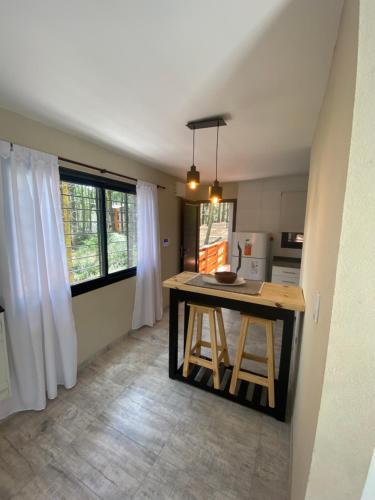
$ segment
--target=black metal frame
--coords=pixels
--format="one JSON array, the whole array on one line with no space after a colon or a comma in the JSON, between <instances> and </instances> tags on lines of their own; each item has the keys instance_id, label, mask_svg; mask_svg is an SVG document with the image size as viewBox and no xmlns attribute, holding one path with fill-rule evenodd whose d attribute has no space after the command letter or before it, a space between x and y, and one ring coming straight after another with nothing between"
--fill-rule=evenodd
<instances>
[{"instance_id":1,"label":"black metal frame","mask_svg":"<svg viewBox=\"0 0 375 500\"><path fill-rule=\"evenodd\" d=\"M95 171L99 172L102 174L106 174L113 175L118 177L123 178L136 182L139 180L135 178L122 173L119 173L111 170L107 170L107 169L94 166L81 162L58 156L58 160L61 161L82 167L94 170ZM164 189L166 189L165 186L157 185L157 188ZM64 167L59 167L62 168Z\"/></svg>"},{"instance_id":2,"label":"black metal frame","mask_svg":"<svg viewBox=\"0 0 375 500\"><path fill-rule=\"evenodd\" d=\"M134 267L114 273L108 273L107 236L107 232L105 220L106 211L104 189L128 193L136 194L136 186L115 180L102 177L75 170L59 167L60 179L64 181L87 185L96 187L100 189L100 196L99 200L100 206L98 224L99 222L99 234L102 258L104 259L103 265L104 269L104 276L90 280L71 286L71 291L73 297L117 282L132 277L136 275L136 267Z\"/></svg>"},{"instance_id":3,"label":"black metal frame","mask_svg":"<svg viewBox=\"0 0 375 500\"><path fill-rule=\"evenodd\" d=\"M245 302L216 296L184 291L170 288L169 331L169 377L197 387L238 403L271 415L281 421L285 421L288 392L290 364L292 350L294 323L294 311L284 309L280 307L274 307ZM217 390L203 382L195 379L197 371L193 369L187 378L182 376L182 366L178 367L178 310L180 302L185 302L184 329L184 346L185 348L188 319L188 302L210 306L226 308L273 320L279 319L283 321L282 342L278 377L275 381L275 408L271 408L267 405L261 405L259 385L255 387L254 394L250 401L246 397L248 382L242 382L238 394L234 396L229 393L230 378L224 388Z\"/></svg>"},{"instance_id":4,"label":"black metal frame","mask_svg":"<svg viewBox=\"0 0 375 500\"><path fill-rule=\"evenodd\" d=\"M216 127L225 126L227 125L223 116L215 116L211 117L190 121L185 125L189 128L193 130L200 129Z\"/></svg>"}]
</instances>

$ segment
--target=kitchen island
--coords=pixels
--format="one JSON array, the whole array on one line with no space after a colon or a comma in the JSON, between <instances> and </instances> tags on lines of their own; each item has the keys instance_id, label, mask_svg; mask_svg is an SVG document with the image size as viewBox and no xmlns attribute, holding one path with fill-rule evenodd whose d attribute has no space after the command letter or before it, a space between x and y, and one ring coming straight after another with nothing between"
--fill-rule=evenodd
<instances>
[{"instance_id":1,"label":"kitchen island","mask_svg":"<svg viewBox=\"0 0 375 500\"><path fill-rule=\"evenodd\" d=\"M303 312L305 307L302 289L297 286L288 286L265 282L259 295L247 295L241 292L240 287L228 287L224 290L192 285L188 283L199 274L190 272L183 272L164 281L163 286L170 289L169 332L169 377L197 387L233 401L271 415L281 421L285 420L288 391L291 354L292 350L295 312ZM282 320L283 325L279 372L275 381L275 395L276 401L275 408L271 408L265 403L262 397L262 387L258 385L249 388L249 382L241 382L238 394L232 396L229 392L230 376L232 367L226 368L220 365L221 379L227 382L218 391L209 384L210 376L209 372L201 374L202 369L196 365L185 379L182 375L182 366L178 367L178 310L180 301L185 303L184 328L184 348L185 346L189 311L187 304L191 302L197 304L230 309L275 321Z\"/></svg>"}]
</instances>

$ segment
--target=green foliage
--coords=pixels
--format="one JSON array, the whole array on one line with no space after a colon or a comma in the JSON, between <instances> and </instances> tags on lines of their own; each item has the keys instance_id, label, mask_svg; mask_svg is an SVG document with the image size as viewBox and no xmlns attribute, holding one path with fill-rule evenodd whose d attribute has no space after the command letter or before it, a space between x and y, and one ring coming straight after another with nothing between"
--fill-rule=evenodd
<instances>
[{"instance_id":1,"label":"green foliage","mask_svg":"<svg viewBox=\"0 0 375 500\"><path fill-rule=\"evenodd\" d=\"M200 203L200 248L219 240L228 238L229 224L231 209L231 202L221 202L220 204L204 203Z\"/></svg>"},{"instance_id":2,"label":"green foliage","mask_svg":"<svg viewBox=\"0 0 375 500\"><path fill-rule=\"evenodd\" d=\"M200 225L207 225L211 223L229 222L230 212L230 203L226 202L223 202L218 204L206 203L201 203L200 208Z\"/></svg>"},{"instance_id":3,"label":"green foliage","mask_svg":"<svg viewBox=\"0 0 375 500\"><path fill-rule=\"evenodd\" d=\"M102 255L103 235L100 230L100 219L102 215L100 211L100 190L92 186L88 186L62 181L61 186L65 239L71 285L99 277L104 275L104 256ZM136 266L136 202L135 195L105 189L106 205L105 222L107 237L108 272L110 273Z\"/></svg>"}]
</instances>

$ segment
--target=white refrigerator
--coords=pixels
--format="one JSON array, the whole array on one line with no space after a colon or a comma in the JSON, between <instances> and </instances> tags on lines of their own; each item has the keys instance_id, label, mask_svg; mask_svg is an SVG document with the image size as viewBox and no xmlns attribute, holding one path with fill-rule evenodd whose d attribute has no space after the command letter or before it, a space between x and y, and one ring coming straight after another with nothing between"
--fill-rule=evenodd
<instances>
[{"instance_id":1,"label":"white refrigerator","mask_svg":"<svg viewBox=\"0 0 375 500\"><path fill-rule=\"evenodd\" d=\"M269 233L251 232L235 232L232 237L231 258L231 271L238 273L238 276L251 280L258 280L265 281L267 269L269 249Z\"/></svg>"}]
</instances>

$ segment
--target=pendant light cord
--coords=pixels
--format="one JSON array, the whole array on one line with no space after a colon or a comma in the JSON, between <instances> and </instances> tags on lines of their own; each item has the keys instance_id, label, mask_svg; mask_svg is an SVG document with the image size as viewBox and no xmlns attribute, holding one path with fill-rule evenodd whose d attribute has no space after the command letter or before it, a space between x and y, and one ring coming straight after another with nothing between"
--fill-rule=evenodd
<instances>
[{"instance_id":1,"label":"pendant light cord","mask_svg":"<svg viewBox=\"0 0 375 500\"><path fill-rule=\"evenodd\" d=\"M193 130L193 161L192 165L194 165L195 151L195 127Z\"/></svg>"},{"instance_id":2,"label":"pendant light cord","mask_svg":"<svg viewBox=\"0 0 375 500\"><path fill-rule=\"evenodd\" d=\"M219 129L219 123L218 121L217 128L217 134L216 151L216 170L215 179L217 182L217 176L218 160L218 145Z\"/></svg>"}]
</instances>

